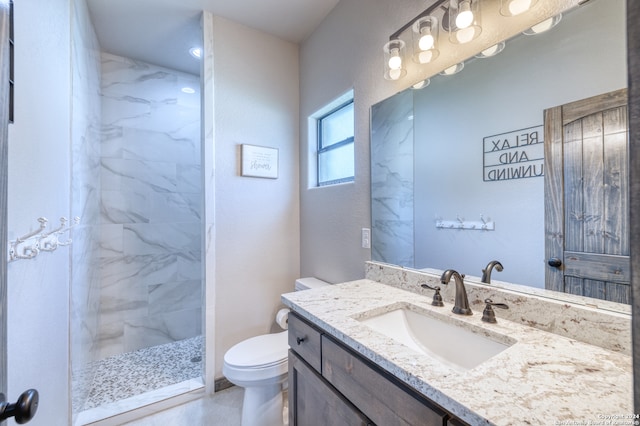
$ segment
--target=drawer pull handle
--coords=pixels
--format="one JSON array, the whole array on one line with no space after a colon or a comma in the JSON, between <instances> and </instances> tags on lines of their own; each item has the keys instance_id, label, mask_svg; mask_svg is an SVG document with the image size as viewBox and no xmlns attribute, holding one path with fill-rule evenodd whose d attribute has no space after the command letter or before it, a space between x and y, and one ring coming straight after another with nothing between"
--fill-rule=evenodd
<instances>
[{"instance_id":1,"label":"drawer pull handle","mask_svg":"<svg viewBox=\"0 0 640 426\"><path fill-rule=\"evenodd\" d=\"M303 341L304 343L305 339L304 337L296 337L296 341L299 346Z\"/></svg>"}]
</instances>

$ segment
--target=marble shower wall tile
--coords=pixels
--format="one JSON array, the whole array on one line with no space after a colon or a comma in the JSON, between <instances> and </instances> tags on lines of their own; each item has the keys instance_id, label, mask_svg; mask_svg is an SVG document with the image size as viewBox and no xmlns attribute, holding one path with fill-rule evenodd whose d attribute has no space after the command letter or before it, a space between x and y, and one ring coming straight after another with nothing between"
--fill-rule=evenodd
<instances>
[{"instance_id":1,"label":"marble shower wall tile","mask_svg":"<svg viewBox=\"0 0 640 426\"><path fill-rule=\"evenodd\" d=\"M71 256L70 333L70 353L72 376L72 394L74 416L88 396L88 387L85 381L92 377L91 366L97 355L95 342L99 332L100 280L100 270L95 267L100 248L100 197L101 113L100 89L101 69L100 47L91 22L85 1L77 0L73 6L71 44L72 66L71 174L71 215L81 217L81 223L72 230L73 244L69 247Z\"/></svg>"},{"instance_id":2,"label":"marble shower wall tile","mask_svg":"<svg viewBox=\"0 0 640 426\"><path fill-rule=\"evenodd\" d=\"M413 266L414 262L413 252L414 240L413 205L413 125L412 92L408 90L372 106L371 152L372 232L375 237L372 254L374 260L405 266Z\"/></svg>"},{"instance_id":3,"label":"marble shower wall tile","mask_svg":"<svg viewBox=\"0 0 640 426\"><path fill-rule=\"evenodd\" d=\"M169 311L156 315L151 315L144 317L140 317L130 320L125 321L123 341L125 353L139 349L163 344L181 340L200 335L201 333L201 308L178 311Z\"/></svg>"},{"instance_id":4,"label":"marble shower wall tile","mask_svg":"<svg viewBox=\"0 0 640 426\"><path fill-rule=\"evenodd\" d=\"M201 267L202 227L200 113L199 77L141 62L102 53L102 154L99 165L101 181L100 206L101 235L100 246L102 293L100 307L105 329L100 334L100 357L112 356L122 350L134 350L201 334L202 274ZM186 86L196 89L196 94L184 94L181 89Z\"/></svg>"}]
</instances>

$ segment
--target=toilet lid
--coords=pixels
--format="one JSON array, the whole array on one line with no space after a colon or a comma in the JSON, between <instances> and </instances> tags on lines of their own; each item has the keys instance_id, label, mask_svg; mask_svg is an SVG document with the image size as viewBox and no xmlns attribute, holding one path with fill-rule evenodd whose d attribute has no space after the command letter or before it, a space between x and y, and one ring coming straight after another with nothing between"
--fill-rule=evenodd
<instances>
[{"instance_id":1,"label":"toilet lid","mask_svg":"<svg viewBox=\"0 0 640 426\"><path fill-rule=\"evenodd\" d=\"M227 351L224 357L224 361L229 365L237 367L250 368L259 368L284 362L287 360L288 346L288 333L285 331L279 333L263 335L250 338L235 345Z\"/></svg>"}]
</instances>

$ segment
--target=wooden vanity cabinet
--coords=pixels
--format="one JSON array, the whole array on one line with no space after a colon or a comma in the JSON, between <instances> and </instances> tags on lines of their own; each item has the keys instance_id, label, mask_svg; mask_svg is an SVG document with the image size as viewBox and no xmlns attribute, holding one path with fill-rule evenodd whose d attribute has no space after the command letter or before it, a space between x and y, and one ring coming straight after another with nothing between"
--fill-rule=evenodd
<instances>
[{"instance_id":1,"label":"wooden vanity cabinet","mask_svg":"<svg viewBox=\"0 0 640 426\"><path fill-rule=\"evenodd\" d=\"M361 412L325 381L306 363L292 351L289 351L289 425L311 426L316 425L326 425L365 426L373 424Z\"/></svg>"},{"instance_id":2,"label":"wooden vanity cabinet","mask_svg":"<svg viewBox=\"0 0 640 426\"><path fill-rule=\"evenodd\" d=\"M289 412L290 426L325 425L351 425L464 426L465 423L452 416L443 409L396 378L303 319L294 313L289 313L289 344L291 348L289 358Z\"/></svg>"}]
</instances>

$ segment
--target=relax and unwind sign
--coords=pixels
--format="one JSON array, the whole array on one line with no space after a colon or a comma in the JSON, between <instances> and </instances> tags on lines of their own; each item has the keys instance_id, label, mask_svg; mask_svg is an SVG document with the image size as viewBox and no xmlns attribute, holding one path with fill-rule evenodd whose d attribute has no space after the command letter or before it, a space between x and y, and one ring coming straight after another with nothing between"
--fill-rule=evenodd
<instances>
[{"instance_id":1,"label":"relax and unwind sign","mask_svg":"<svg viewBox=\"0 0 640 426\"><path fill-rule=\"evenodd\" d=\"M491 136L483 138L483 181L500 181L536 177L544 176L544 136L543 125Z\"/></svg>"}]
</instances>

